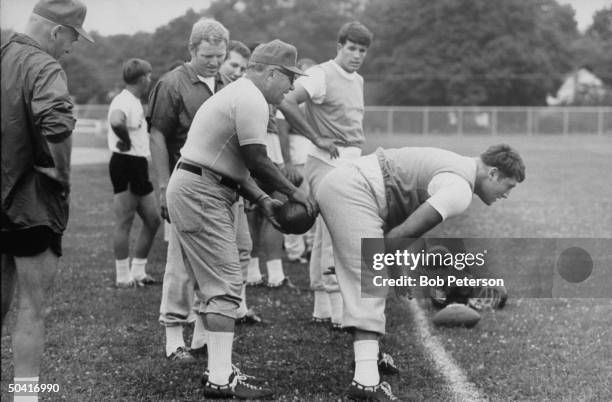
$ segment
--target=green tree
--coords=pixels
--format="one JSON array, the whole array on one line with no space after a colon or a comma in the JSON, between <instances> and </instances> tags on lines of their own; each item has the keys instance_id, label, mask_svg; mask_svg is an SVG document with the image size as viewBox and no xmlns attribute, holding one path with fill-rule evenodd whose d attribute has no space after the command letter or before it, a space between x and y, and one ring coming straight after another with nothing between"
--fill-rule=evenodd
<instances>
[{"instance_id":1,"label":"green tree","mask_svg":"<svg viewBox=\"0 0 612 402\"><path fill-rule=\"evenodd\" d=\"M545 95L559 84L563 73L571 68L572 61L569 44L578 34L572 8L558 5L554 0L438 0L434 2L426 0L372 0L365 14L370 16L369 23L378 30L378 39L370 55L375 59L368 72L385 72L373 77L382 81L380 103L415 105L544 105Z\"/></svg>"}]
</instances>

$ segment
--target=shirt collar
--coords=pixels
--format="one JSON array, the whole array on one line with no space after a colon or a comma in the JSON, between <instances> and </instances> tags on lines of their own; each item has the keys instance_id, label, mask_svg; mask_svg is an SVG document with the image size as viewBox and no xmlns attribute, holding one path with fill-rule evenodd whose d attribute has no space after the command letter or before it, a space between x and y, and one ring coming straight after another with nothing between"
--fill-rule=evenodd
<instances>
[{"instance_id":1,"label":"shirt collar","mask_svg":"<svg viewBox=\"0 0 612 402\"><path fill-rule=\"evenodd\" d=\"M198 77L198 75L194 68L188 63L184 63L188 75L190 79L193 84L199 83L205 85L207 85L205 83L201 81ZM215 92L224 84L223 80L219 72L218 71L216 75L215 73Z\"/></svg>"},{"instance_id":2,"label":"shirt collar","mask_svg":"<svg viewBox=\"0 0 612 402\"><path fill-rule=\"evenodd\" d=\"M14 42L18 43L32 46L43 51L45 51L37 41L30 37L24 34L18 33L14 33L9 40L9 42Z\"/></svg>"},{"instance_id":3,"label":"shirt collar","mask_svg":"<svg viewBox=\"0 0 612 402\"><path fill-rule=\"evenodd\" d=\"M338 71L342 76L350 80L354 80L357 75L357 72L350 73L343 69L335 60L336 59L332 59L332 64Z\"/></svg>"}]
</instances>

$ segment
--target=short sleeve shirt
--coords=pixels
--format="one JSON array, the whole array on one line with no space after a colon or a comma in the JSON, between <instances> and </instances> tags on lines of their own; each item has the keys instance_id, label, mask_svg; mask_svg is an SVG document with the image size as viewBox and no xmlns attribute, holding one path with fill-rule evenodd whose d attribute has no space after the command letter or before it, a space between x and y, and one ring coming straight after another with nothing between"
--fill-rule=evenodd
<instances>
[{"instance_id":1,"label":"short sleeve shirt","mask_svg":"<svg viewBox=\"0 0 612 402\"><path fill-rule=\"evenodd\" d=\"M212 97L202 105L196 114L190 129L184 146L180 151L183 159L206 167L237 182L241 182L249 177L249 172L240 153L240 147L252 144L266 145L266 139L269 114L269 107L262 93L248 78L242 77L227 86Z\"/></svg>"},{"instance_id":2,"label":"short sleeve shirt","mask_svg":"<svg viewBox=\"0 0 612 402\"><path fill-rule=\"evenodd\" d=\"M109 123L108 132L108 147L113 152L121 153L134 156L147 157L150 155L149 144L149 138L143 109L141 101L128 90L124 88L110 103L108 115L108 121L110 121L110 117L113 112L117 110L123 112L126 117L126 123L132 146L127 152L121 152L116 145L120 139L114 132Z\"/></svg>"}]
</instances>

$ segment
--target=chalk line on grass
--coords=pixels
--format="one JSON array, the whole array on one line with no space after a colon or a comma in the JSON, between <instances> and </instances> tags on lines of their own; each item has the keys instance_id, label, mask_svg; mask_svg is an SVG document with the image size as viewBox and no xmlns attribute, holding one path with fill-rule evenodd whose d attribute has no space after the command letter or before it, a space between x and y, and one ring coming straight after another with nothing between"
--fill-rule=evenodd
<instances>
[{"instance_id":1,"label":"chalk line on grass","mask_svg":"<svg viewBox=\"0 0 612 402\"><path fill-rule=\"evenodd\" d=\"M476 386L468 380L464 372L458 365L452 357L444 348L437 336L433 335L430 330L429 321L416 299L409 299L405 297L399 297L400 304L409 309L413 316L417 333L423 345L427 356L433 363L435 368L442 376L453 399L457 401L486 401Z\"/></svg>"}]
</instances>

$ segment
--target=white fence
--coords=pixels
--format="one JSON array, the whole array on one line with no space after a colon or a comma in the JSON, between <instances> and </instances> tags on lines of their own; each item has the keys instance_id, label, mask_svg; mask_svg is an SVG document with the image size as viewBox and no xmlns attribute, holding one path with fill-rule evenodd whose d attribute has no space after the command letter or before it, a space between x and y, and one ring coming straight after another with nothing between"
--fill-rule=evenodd
<instances>
[{"instance_id":1,"label":"white fence","mask_svg":"<svg viewBox=\"0 0 612 402\"><path fill-rule=\"evenodd\" d=\"M407 107L367 106L364 118L364 127L366 134L393 135L567 135L612 135L612 107ZM75 108L77 119L84 121L80 124L87 128L92 127L92 119L102 123L94 126L103 135L106 129L106 120L108 105L80 105Z\"/></svg>"}]
</instances>

